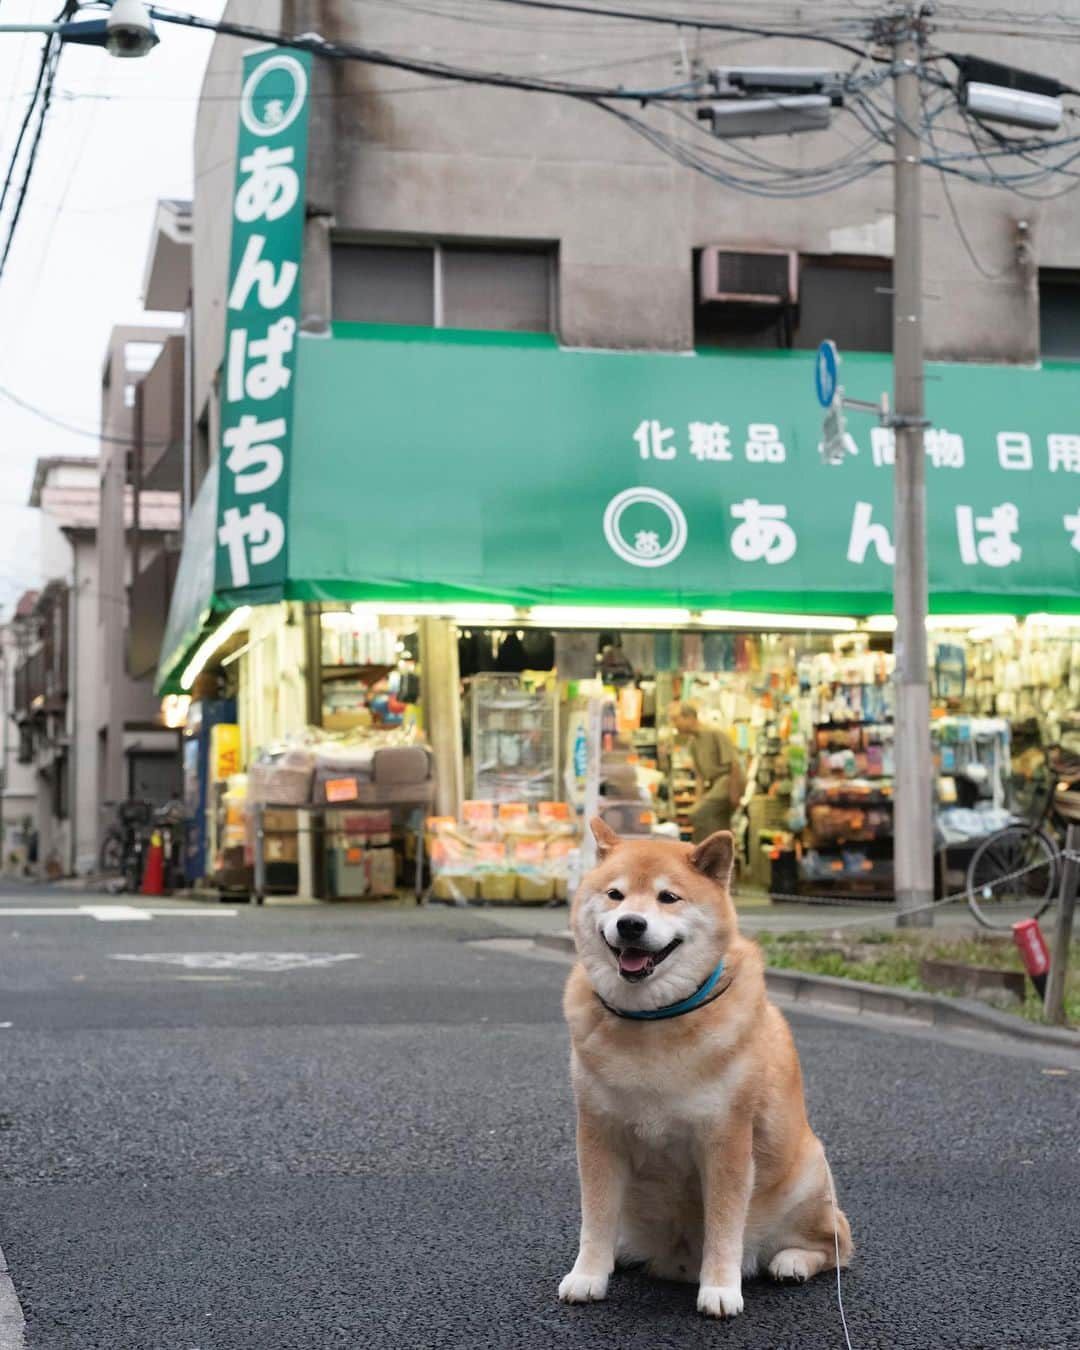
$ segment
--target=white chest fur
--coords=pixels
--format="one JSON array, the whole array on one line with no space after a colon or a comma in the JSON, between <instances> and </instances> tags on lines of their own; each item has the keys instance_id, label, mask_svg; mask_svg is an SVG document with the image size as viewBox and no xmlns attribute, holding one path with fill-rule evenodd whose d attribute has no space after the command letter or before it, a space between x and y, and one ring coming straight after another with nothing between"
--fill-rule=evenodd
<instances>
[{"instance_id":1,"label":"white chest fur","mask_svg":"<svg viewBox=\"0 0 1080 1350\"><path fill-rule=\"evenodd\" d=\"M716 1072L715 1059L695 1056L688 1061L682 1059L666 1060L650 1055L640 1057L617 1054L586 1065L574 1057L574 1087L584 1107L609 1122L616 1131L649 1146L662 1149L683 1147L724 1127L743 1078L743 1065L737 1060ZM713 1070L705 1075L706 1065Z\"/></svg>"}]
</instances>

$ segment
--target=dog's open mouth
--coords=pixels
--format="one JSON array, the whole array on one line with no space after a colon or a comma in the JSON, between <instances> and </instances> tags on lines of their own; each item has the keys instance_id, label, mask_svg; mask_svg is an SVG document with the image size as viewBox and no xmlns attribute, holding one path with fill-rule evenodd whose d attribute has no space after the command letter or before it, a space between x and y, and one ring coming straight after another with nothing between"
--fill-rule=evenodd
<instances>
[{"instance_id":1,"label":"dog's open mouth","mask_svg":"<svg viewBox=\"0 0 1080 1350\"><path fill-rule=\"evenodd\" d=\"M656 951L651 951L631 946L620 948L607 944L617 959L619 972L624 979L631 982L639 982L649 977L658 965L666 959L681 943L682 939L676 938L664 948Z\"/></svg>"}]
</instances>

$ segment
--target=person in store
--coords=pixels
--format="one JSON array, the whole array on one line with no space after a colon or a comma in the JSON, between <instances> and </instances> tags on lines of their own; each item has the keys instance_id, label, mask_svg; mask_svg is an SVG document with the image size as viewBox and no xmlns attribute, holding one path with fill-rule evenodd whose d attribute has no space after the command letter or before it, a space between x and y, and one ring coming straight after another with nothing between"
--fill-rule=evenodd
<instances>
[{"instance_id":1,"label":"person in store","mask_svg":"<svg viewBox=\"0 0 1080 1350\"><path fill-rule=\"evenodd\" d=\"M672 705L669 714L670 720L680 735L686 738L701 790L700 800L690 815L694 843L701 842L718 829L730 829L733 813L746 785L737 752L729 737L718 729L701 723L697 705L691 702L680 702Z\"/></svg>"}]
</instances>

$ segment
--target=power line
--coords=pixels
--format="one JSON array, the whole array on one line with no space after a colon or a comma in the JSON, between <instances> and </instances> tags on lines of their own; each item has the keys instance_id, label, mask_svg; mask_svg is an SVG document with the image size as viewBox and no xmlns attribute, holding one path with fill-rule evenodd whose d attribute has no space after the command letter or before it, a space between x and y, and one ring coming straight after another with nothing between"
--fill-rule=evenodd
<instances>
[{"instance_id":1,"label":"power line","mask_svg":"<svg viewBox=\"0 0 1080 1350\"><path fill-rule=\"evenodd\" d=\"M822 43L845 51L861 58L868 54L864 49L814 30L773 28L687 15L672 15L604 6L569 3L564 0L490 0L490 2L532 9L574 14L593 17L603 17L675 27L743 34L765 38L797 39ZM889 58L871 58L885 60Z\"/></svg>"},{"instance_id":2,"label":"power line","mask_svg":"<svg viewBox=\"0 0 1080 1350\"><path fill-rule=\"evenodd\" d=\"M8 228L6 239L0 258L0 279L2 277L13 242L37 160L38 152L51 101L54 83L62 44L58 38L50 37L46 48L48 62L44 88L39 102L40 110L21 185Z\"/></svg>"},{"instance_id":3,"label":"power line","mask_svg":"<svg viewBox=\"0 0 1080 1350\"><path fill-rule=\"evenodd\" d=\"M56 417L44 409L25 400L5 387L0 386L0 397L34 416L59 428L80 436L91 438L103 443L121 445L133 448L140 443L133 438L112 436L97 430L88 429L65 421ZM144 449L162 449L168 447L169 441L145 441L141 442Z\"/></svg>"},{"instance_id":4,"label":"power line","mask_svg":"<svg viewBox=\"0 0 1080 1350\"><path fill-rule=\"evenodd\" d=\"M52 42L51 38L44 43L36 81L16 139L12 155L0 194L0 211L3 210L14 176L23 140L32 120L45 79L48 67Z\"/></svg>"},{"instance_id":5,"label":"power line","mask_svg":"<svg viewBox=\"0 0 1080 1350\"><path fill-rule=\"evenodd\" d=\"M305 51L317 56L392 68L468 84L477 84L531 92L559 94L588 101L600 98L629 102L698 101L702 81L698 80L657 88L629 89L622 87L577 84L536 76L523 76L456 66L437 61L423 60L338 40L325 39L317 35L288 35L226 20L214 21L190 14L161 8L155 5L150 7L151 16L161 21L290 49Z\"/></svg>"}]
</instances>

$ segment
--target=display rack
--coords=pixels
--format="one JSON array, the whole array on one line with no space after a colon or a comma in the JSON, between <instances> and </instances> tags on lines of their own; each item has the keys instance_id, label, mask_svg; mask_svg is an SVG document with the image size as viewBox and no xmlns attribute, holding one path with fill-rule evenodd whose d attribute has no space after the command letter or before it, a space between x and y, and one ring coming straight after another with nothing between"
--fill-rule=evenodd
<instances>
[{"instance_id":1,"label":"display rack","mask_svg":"<svg viewBox=\"0 0 1080 1350\"><path fill-rule=\"evenodd\" d=\"M893 689L883 662L868 673L876 678L857 678L865 672L850 669L815 682L812 700L814 724L806 788L806 825L801 838L800 889L809 892L838 888L875 896L891 894L893 879L894 726Z\"/></svg>"},{"instance_id":2,"label":"display rack","mask_svg":"<svg viewBox=\"0 0 1080 1350\"><path fill-rule=\"evenodd\" d=\"M672 756L670 784L672 812L683 840L691 840L693 833L691 814L698 802L699 797L697 776L689 750L681 746L674 748Z\"/></svg>"},{"instance_id":3,"label":"display rack","mask_svg":"<svg viewBox=\"0 0 1080 1350\"><path fill-rule=\"evenodd\" d=\"M553 800L558 794L556 756L558 707L554 690L545 689L532 692L524 688L518 675L481 675L471 679L471 746L473 777L473 797L496 802Z\"/></svg>"}]
</instances>

